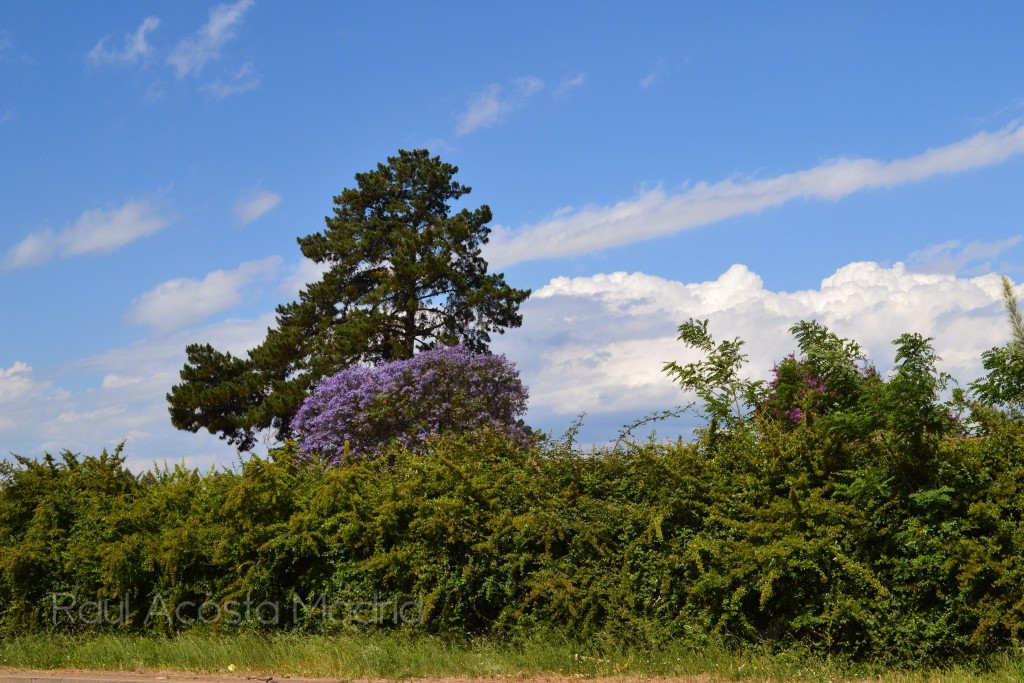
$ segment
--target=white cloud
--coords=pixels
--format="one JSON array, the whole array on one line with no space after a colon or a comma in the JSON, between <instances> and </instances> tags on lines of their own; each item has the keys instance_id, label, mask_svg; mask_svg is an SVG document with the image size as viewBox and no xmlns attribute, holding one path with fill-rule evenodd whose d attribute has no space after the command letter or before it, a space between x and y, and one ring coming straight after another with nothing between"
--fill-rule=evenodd
<instances>
[{"instance_id":1,"label":"white cloud","mask_svg":"<svg viewBox=\"0 0 1024 683\"><path fill-rule=\"evenodd\" d=\"M0 368L0 405L9 403L23 397L32 388L33 384L31 377L32 368L23 362L15 361L11 367L6 369Z\"/></svg>"},{"instance_id":2,"label":"white cloud","mask_svg":"<svg viewBox=\"0 0 1024 683\"><path fill-rule=\"evenodd\" d=\"M202 281L186 278L167 281L136 298L126 316L129 322L140 325L148 325L160 331L179 329L204 320L210 316L236 307L245 301L255 283L276 277L280 264L280 257L273 256L260 260L243 263L235 270L220 270L209 273Z\"/></svg>"},{"instance_id":3,"label":"white cloud","mask_svg":"<svg viewBox=\"0 0 1024 683\"><path fill-rule=\"evenodd\" d=\"M126 411L126 407L121 404L116 406L110 406L95 410L84 412L69 411L60 413L56 418L61 422L68 424L72 424L84 422L94 422L100 419L107 419L124 415Z\"/></svg>"},{"instance_id":4,"label":"white cloud","mask_svg":"<svg viewBox=\"0 0 1024 683\"><path fill-rule=\"evenodd\" d=\"M833 160L805 170L761 180L734 181L730 179L711 184L702 182L677 194L669 194L659 187L642 193L635 198L609 206L587 206L577 211L561 212L542 222L513 230L499 226L494 228L484 256L496 268L532 259L566 257L670 234L716 222L734 216L757 212L799 198L835 201L861 190L892 187L996 164L1024 152L1024 125L1016 122L996 132L983 132L944 147L930 149L918 155L886 162L867 158Z\"/></svg>"},{"instance_id":5,"label":"white cloud","mask_svg":"<svg viewBox=\"0 0 1024 683\"><path fill-rule=\"evenodd\" d=\"M304 257L281 282L278 289L280 293L291 299L297 299L299 294L308 285L320 281L325 273L331 268L330 264L324 263L317 263Z\"/></svg>"},{"instance_id":6,"label":"white cloud","mask_svg":"<svg viewBox=\"0 0 1024 683\"><path fill-rule=\"evenodd\" d=\"M58 249L57 240L52 231L48 229L42 229L25 237L17 244L9 250L5 258L4 265L5 269L12 269L37 265L44 263L52 258Z\"/></svg>"},{"instance_id":7,"label":"white cloud","mask_svg":"<svg viewBox=\"0 0 1024 683\"><path fill-rule=\"evenodd\" d=\"M970 264L975 264L971 270L981 272L992 271L995 258L1021 241L1020 235L994 242L973 242L965 244L958 240L953 240L930 246L912 253L908 256L907 263L911 269L922 272L945 273L958 273Z\"/></svg>"},{"instance_id":8,"label":"white cloud","mask_svg":"<svg viewBox=\"0 0 1024 683\"><path fill-rule=\"evenodd\" d=\"M690 400L661 371L665 361L689 362L699 357L677 340L677 326L691 318L710 318L710 330L718 340L740 336L750 357L748 374L766 379L773 364L797 348L787 329L800 320L818 320L839 335L859 341L878 368L886 372L894 361L891 341L906 331L932 336L943 367L964 384L981 376L980 352L1008 341L1009 330L1001 303L999 278L993 274L971 278L910 272L901 262L887 268L874 263L851 263L823 280L817 289L792 292L766 290L760 277L738 264L713 281L689 284L640 273L616 273L577 278L556 277L523 305L524 326L496 339L493 347L518 361L531 395L531 423L560 433L579 412L590 413L589 424L603 430L601 439L612 437L618 427L631 419Z\"/></svg>"},{"instance_id":9,"label":"white cloud","mask_svg":"<svg viewBox=\"0 0 1024 683\"><path fill-rule=\"evenodd\" d=\"M228 320L197 329L157 334L132 344L45 371L55 381L103 376L101 386L70 391L33 378L33 371L20 362L0 374L0 458L9 451L32 457L65 449L94 455L127 439L125 454L132 469L137 472L164 461L207 467L215 463L228 464L235 460L234 448L206 433L193 434L176 430L170 423L165 395L179 380L179 373L185 361L185 345L195 342L210 343L217 348L240 356L263 340L268 326L274 324L273 313L251 320ZM14 381L17 391L8 391Z\"/></svg>"},{"instance_id":10,"label":"white cloud","mask_svg":"<svg viewBox=\"0 0 1024 683\"><path fill-rule=\"evenodd\" d=\"M260 80L251 63L246 63L239 69L231 74L227 81L219 80L206 84L200 88L201 91L208 92L216 98L221 99L257 89L260 84Z\"/></svg>"},{"instance_id":11,"label":"white cloud","mask_svg":"<svg viewBox=\"0 0 1024 683\"><path fill-rule=\"evenodd\" d=\"M143 381L143 377L131 377L113 373L104 375L101 386L105 389L117 389L137 384Z\"/></svg>"},{"instance_id":12,"label":"white cloud","mask_svg":"<svg viewBox=\"0 0 1024 683\"><path fill-rule=\"evenodd\" d=\"M503 122L509 114L525 105L528 100L546 86L543 81L533 76L516 78L514 86L508 96L503 96L504 88L500 85L494 83L482 92L473 96L466 110L456 116L456 135L462 136L481 128L490 126Z\"/></svg>"},{"instance_id":13,"label":"white cloud","mask_svg":"<svg viewBox=\"0 0 1024 683\"><path fill-rule=\"evenodd\" d=\"M87 57L91 64L98 66L106 64L125 63L134 63L151 55L153 49L146 41L146 35L157 28L160 23L159 17L151 16L146 18L134 33L125 34L122 48L111 48L106 45L111 36L104 37L87 53Z\"/></svg>"},{"instance_id":14,"label":"white cloud","mask_svg":"<svg viewBox=\"0 0 1024 683\"><path fill-rule=\"evenodd\" d=\"M167 59L167 63L175 67L179 80L190 74L198 75L206 63L219 57L222 46L235 36L235 27L254 3L254 0L240 0L233 4L223 4L210 9L208 22L194 34L180 41L173 49Z\"/></svg>"},{"instance_id":15,"label":"white cloud","mask_svg":"<svg viewBox=\"0 0 1024 683\"><path fill-rule=\"evenodd\" d=\"M16 110L12 108L7 108L0 116L0 124L12 122L17 119L17 114Z\"/></svg>"},{"instance_id":16,"label":"white cloud","mask_svg":"<svg viewBox=\"0 0 1024 683\"><path fill-rule=\"evenodd\" d=\"M11 62L13 60L14 48L14 42L12 34L8 30L0 29L0 64Z\"/></svg>"},{"instance_id":17,"label":"white cloud","mask_svg":"<svg viewBox=\"0 0 1024 683\"><path fill-rule=\"evenodd\" d=\"M564 78L554 89L554 94L556 97L561 96L568 92L585 84L586 80L586 73L580 73L574 76Z\"/></svg>"},{"instance_id":18,"label":"white cloud","mask_svg":"<svg viewBox=\"0 0 1024 683\"><path fill-rule=\"evenodd\" d=\"M47 228L29 234L8 251L4 259L4 268L8 270L42 264L57 256L66 257L95 252L112 252L142 237L155 233L168 225L171 220L158 212L151 200L132 200L119 207L106 210L99 209L86 211L73 223L56 233Z\"/></svg>"},{"instance_id":19,"label":"white cloud","mask_svg":"<svg viewBox=\"0 0 1024 683\"><path fill-rule=\"evenodd\" d=\"M251 190L236 201L234 208L234 213L240 225L246 225L253 222L275 208L281 201L280 195L267 190Z\"/></svg>"},{"instance_id":20,"label":"white cloud","mask_svg":"<svg viewBox=\"0 0 1024 683\"><path fill-rule=\"evenodd\" d=\"M659 83L665 75L666 71L667 63L665 59L659 59L654 69L639 81L640 87L646 90Z\"/></svg>"}]
</instances>

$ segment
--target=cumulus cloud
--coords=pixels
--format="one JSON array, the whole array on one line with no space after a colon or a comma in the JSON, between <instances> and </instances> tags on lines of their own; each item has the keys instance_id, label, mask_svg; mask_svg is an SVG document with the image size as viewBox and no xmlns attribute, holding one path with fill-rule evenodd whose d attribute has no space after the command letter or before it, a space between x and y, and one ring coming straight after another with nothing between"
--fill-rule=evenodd
<instances>
[{"instance_id":1,"label":"cumulus cloud","mask_svg":"<svg viewBox=\"0 0 1024 683\"><path fill-rule=\"evenodd\" d=\"M587 206L577 210L562 210L545 221L513 230L496 225L484 255L495 268L532 259L566 257L670 234L778 206L797 198L836 201L861 190L887 188L925 180L938 175L958 173L999 163L1024 152L1024 123L1015 122L996 132L983 132L946 146L930 149L918 155L886 162L868 158L833 160L808 169L760 180L737 181L730 179L711 184L702 182L679 193L667 193L660 187L643 192L637 197L608 206Z\"/></svg>"},{"instance_id":2,"label":"cumulus cloud","mask_svg":"<svg viewBox=\"0 0 1024 683\"><path fill-rule=\"evenodd\" d=\"M932 336L943 368L965 383L982 376L980 353L1007 341L1009 333L1001 303L999 278L994 273L969 279L949 274L911 272L902 262L889 267L864 261L842 267L812 290L792 292L766 290L760 277L742 265L734 265L713 282L686 283L640 273L614 273L575 278L554 278L523 305L524 326L495 340L494 347L517 360L531 392L531 424L560 431L575 415L586 411L604 439L613 437L618 427L634 418L690 400L661 372L665 361L690 362L699 357L677 340L678 326L689 318L710 319L710 329L717 339L740 337L750 358L747 370L751 377L766 379L773 364L797 348L788 329L799 320L817 320L841 336L857 340L880 370L887 371L894 361L891 341L906 331Z\"/></svg>"},{"instance_id":3,"label":"cumulus cloud","mask_svg":"<svg viewBox=\"0 0 1024 683\"><path fill-rule=\"evenodd\" d=\"M480 128L492 126L505 121L507 116L523 106L546 86L542 80L533 76L524 76L516 79L510 91L506 94L504 87L495 83L472 97L466 110L457 115L455 132L459 137L468 134Z\"/></svg>"},{"instance_id":4,"label":"cumulus cloud","mask_svg":"<svg viewBox=\"0 0 1024 683\"><path fill-rule=\"evenodd\" d=\"M221 48L236 35L235 29L246 13L254 5L254 0L240 0L232 4L219 5L210 10L208 22L194 34L180 41L172 50L167 59L167 63L173 66L179 79L191 74L198 75L206 63L219 57Z\"/></svg>"},{"instance_id":5,"label":"cumulus cloud","mask_svg":"<svg viewBox=\"0 0 1024 683\"><path fill-rule=\"evenodd\" d=\"M212 271L202 280L183 278L167 281L136 298L126 316L129 322L138 325L147 325L164 332L185 327L200 322L213 315L236 307L245 301L256 283L276 277L280 264L280 257L274 256L262 260L243 263L236 269Z\"/></svg>"},{"instance_id":6,"label":"cumulus cloud","mask_svg":"<svg viewBox=\"0 0 1024 683\"><path fill-rule=\"evenodd\" d=\"M275 208L281 201L280 195L267 190L251 190L241 197L235 204L234 213L240 225L246 225L253 222Z\"/></svg>"},{"instance_id":7,"label":"cumulus cloud","mask_svg":"<svg viewBox=\"0 0 1024 683\"><path fill-rule=\"evenodd\" d=\"M126 34L123 39L123 44L120 48L107 46L110 36L103 37L87 54L87 58L91 64L96 66L121 63L126 64L134 63L148 57L152 54L152 47L146 42L146 36L160 25L159 17L151 16L144 19L134 33Z\"/></svg>"},{"instance_id":8,"label":"cumulus cloud","mask_svg":"<svg viewBox=\"0 0 1024 683\"><path fill-rule=\"evenodd\" d=\"M96 252L101 253L114 251L140 238L155 233L170 224L169 218L159 212L152 200L130 200L120 207L105 210L97 209L84 212L77 220L58 232L45 228L28 235L17 244L9 249L4 259L4 268L8 270L44 264L55 257L67 257Z\"/></svg>"}]
</instances>

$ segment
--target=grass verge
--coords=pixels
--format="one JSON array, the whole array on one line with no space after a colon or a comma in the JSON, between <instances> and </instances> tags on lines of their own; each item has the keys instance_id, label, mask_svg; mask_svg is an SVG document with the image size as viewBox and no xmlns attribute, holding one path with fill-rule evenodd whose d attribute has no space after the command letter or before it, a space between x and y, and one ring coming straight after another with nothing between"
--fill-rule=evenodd
<instances>
[{"instance_id":1,"label":"grass verge","mask_svg":"<svg viewBox=\"0 0 1024 683\"><path fill-rule=\"evenodd\" d=\"M558 638L535 638L516 643L481 640L458 643L421 635L349 633L335 636L188 633L171 638L152 636L107 635L74 636L44 635L0 639L0 666L39 669L89 669L119 671L169 671L227 674L231 665L241 680L247 675L271 674L340 679L393 679L464 677L532 677L536 676L640 678L706 676L711 680L740 681L881 681L895 683L1007 683L1024 679L1024 658L1000 656L981 665L924 671L895 671L818 657L797 651L775 653L753 650L734 652L721 648L670 647L651 652L600 649Z\"/></svg>"}]
</instances>

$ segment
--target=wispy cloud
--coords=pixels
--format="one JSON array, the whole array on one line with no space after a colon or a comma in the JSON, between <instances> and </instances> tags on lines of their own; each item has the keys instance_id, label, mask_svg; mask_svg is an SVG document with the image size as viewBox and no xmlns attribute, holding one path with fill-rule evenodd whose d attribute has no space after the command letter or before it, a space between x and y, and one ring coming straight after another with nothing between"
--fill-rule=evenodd
<instances>
[{"instance_id":1,"label":"wispy cloud","mask_svg":"<svg viewBox=\"0 0 1024 683\"><path fill-rule=\"evenodd\" d=\"M3 63L11 61L14 50L14 42L12 34L8 30L0 29L0 63Z\"/></svg>"},{"instance_id":2,"label":"wispy cloud","mask_svg":"<svg viewBox=\"0 0 1024 683\"><path fill-rule=\"evenodd\" d=\"M555 87L553 93L557 98L576 88L580 87L585 84L587 77L585 73L580 73L573 76L562 79Z\"/></svg>"},{"instance_id":3,"label":"wispy cloud","mask_svg":"<svg viewBox=\"0 0 1024 683\"><path fill-rule=\"evenodd\" d=\"M972 242L965 244L958 240L953 240L930 246L912 253L907 258L907 266L916 272L956 274L973 264L971 271L987 272L992 270L994 261L998 256L1021 242L1021 236L1013 236L1006 239L993 242Z\"/></svg>"},{"instance_id":4,"label":"wispy cloud","mask_svg":"<svg viewBox=\"0 0 1024 683\"><path fill-rule=\"evenodd\" d=\"M260 260L242 263L238 268L231 270L218 270L210 273L202 280L182 278L167 281L136 298L126 316L129 323L149 326L161 332L179 329L202 321L215 314L232 309L245 301L247 295L257 293L251 290L255 283L276 277L280 266L280 257L274 256Z\"/></svg>"},{"instance_id":5,"label":"wispy cloud","mask_svg":"<svg viewBox=\"0 0 1024 683\"><path fill-rule=\"evenodd\" d=\"M231 74L227 80L218 79L201 87L201 91L208 92L219 100L238 94L254 90L260 86L260 80L251 63L246 63L239 69Z\"/></svg>"},{"instance_id":6,"label":"wispy cloud","mask_svg":"<svg viewBox=\"0 0 1024 683\"><path fill-rule=\"evenodd\" d=\"M498 226L494 230L484 255L496 267L533 259L567 257L662 236L778 206L797 198L836 201L861 190L892 187L996 164L1024 152L1024 124L1015 122L997 132L983 132L949 145L930 149L918 155L886 162L868 158L835 160L804 170L761 180L736 181L729 179L712 184L702 183L676 194L667 193L660 187L646 191L634 198L609 206L587 206L577 210L561 210L548 220L514 230Z\"/></svg>"},{"instance_id":7,"label":"wispy cloud","mask_svg":"<svg viewBox=\"0 0 1024 683\"><path fill-rule=\"evenodd\" d=\"M504 86L495 83L472 97L466 110L456 116L456 135L461 136L468 134L480 128L487 127L503 122L509 114L525 105L528 100L546 87L542 80L533 76L525 76L516 79L510 91L506 95Z\"/></svg>"},{"instance_id":8,"label":"wispy cloud","mask_svg":"<svg viewBox=\"0 0 1024 683\"><path fill-rule=\"evenodd\" d=\"M95 66L120 63L134 63L151 55L153 50L146 40L147 34L156 29L160 23L159 17L151 16L144 19L134 33L125 34L122 47L118 48L107 47L110 36L103 37L87 54L87 59Z\"/></svg>"},{"instance_id":9,"label":"wispy cloud","mask_svg":"<svg viewBox=\"0 0 1024 683\"><path fill-rule=\"evenodd\" d=\"M12 108L8 108L3 114L0 114L0 124L12 122L17 119L17 114L16 110Z\"/></svg>"},{"instance_id":10,"label":"wispy cloud","mask_svg":"<svg viewBox=\"0 0 1024 683\"><path fill-rule=\"evenodd\" d=\"M639 81L641 88L648 89L661 82L667 71L667 61L663 58L659 59L653 70L645 76Z\"/></svg>"},{"instance_id":11,"label":"wispy cloud","mask_svg":"<svg viewBox=\"0 0 1024 683\"><path fill-rule=\"evenodd\" d=\"M234 206L234 213L240 225L246 225L253 222L275 208L281 201L280 195L267 190L252 190L239 199Z\"/></svg>"},{"instance_id":12,"label":"wispy cloud","mask_svg":"<svg viewBox=\"0 0 1024 683\"><path fill-rule=\"evenodd\" d=\"M112 252L140 238L155 233L171 223L168 217L160 213L151 200L130 200L120 207L106 210L98 209L86 211L74 222L57 232L47 228L31 233L8 251L4 260L4 268L8 270L40 265L56 257L67 257L95 252Z\"/></svg>"},{"instance_id":13,"label":"wispy cloud","mask_svg":"<svg viewBox=\"0 0 1024 683\"><path fill-rule=\"evenodd\" d=\"M196 33L180 41L172 50L167 59L168 63L175 67L179 79L191 74L198 75L206 63L219 57L222 46L235 37L235 28L245 14L254 4L254 0L240 0L236 3L219 5L210 10L209 19Z\"/></svg>"}]
</instances>

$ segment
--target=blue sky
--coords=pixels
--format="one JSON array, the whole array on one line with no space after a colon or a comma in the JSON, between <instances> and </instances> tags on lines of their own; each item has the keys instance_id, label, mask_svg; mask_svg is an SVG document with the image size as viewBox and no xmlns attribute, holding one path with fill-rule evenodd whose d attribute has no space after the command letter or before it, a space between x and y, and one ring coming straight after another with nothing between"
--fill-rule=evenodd
<instances>
[{"instance_id":1,"label":"blue sky","mask_svg":"<svg viewBox=\"0 0 1024 683\"><path fill-rule=\"evenodd\" d=\"M891 340L906 330L932 335L945 367L964 383L980 374L979 354L1007 336L998 298L998 273L1020 280L1024 269L1024 99L1023 5L943 3L636 3L301 3L241 0L224 4L202 2L6 3L0 12L0 313L0 452L35 456L64 449L92 453L127 439L126 455L138 468L163 459L202 466L234 461L234 451L214 437L172 429L163 397L177 378L188 342L206 342L240 354L262 340L276 305L291 300L318 272L302 259L294 239L321 230L333 196L398 149L427 148L460 168L459 179L474 188L466 203L492 207L494 233L485 255L510 284L535 290L523 308L524 324L493 344L517 362L531 390L530 424L561 434L577 413L587 412L584 439L600 443L628 421L687 399L659 372L664 361L691 358L675 338L677 326L690 317L710 318L716 335L747 339L751 374L762 377L793 345L786 328L811 317L864 344L881 368L891 365ZM692 424L660 425L662 434L685 433Z\"/></svg>"}]
</instances>

